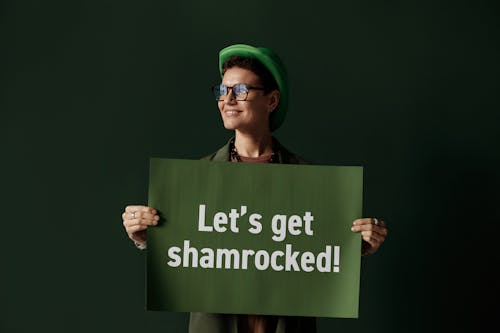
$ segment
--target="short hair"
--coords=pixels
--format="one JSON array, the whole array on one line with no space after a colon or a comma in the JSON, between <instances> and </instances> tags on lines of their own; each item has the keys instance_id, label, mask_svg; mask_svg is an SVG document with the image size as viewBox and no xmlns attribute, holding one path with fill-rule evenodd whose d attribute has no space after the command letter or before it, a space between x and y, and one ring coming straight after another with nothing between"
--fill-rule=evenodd
<instances>
[{"instance_id":1,"label":"short hair","mask_svg":"<svg viewBox=\"0 0 500 333\"><path fill-rule=\"evenodd\" d=\"M266 94L274 90L279 90L276 81L273 76L267 68L258 60L253 58L249 58L243 57L237 55L233 55L226 59L222 66L222 76L229 69L235 67L246 69L251 71L259 77L263 86L264 90Z\"/></svg>"}]
</instances>

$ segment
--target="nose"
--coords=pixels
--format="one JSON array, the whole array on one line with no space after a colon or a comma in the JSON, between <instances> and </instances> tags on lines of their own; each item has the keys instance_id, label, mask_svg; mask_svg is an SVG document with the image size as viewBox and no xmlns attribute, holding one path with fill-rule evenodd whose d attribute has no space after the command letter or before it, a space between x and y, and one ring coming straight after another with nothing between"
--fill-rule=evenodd
<instances>
[{"instance_id":1,"label":"nose","mask_svg":"<svg viewBox=\"0 0 500 333\"><path fill-rule=\"evenodd\" d=\"M236 97L235 95L232 87L227 87L227 94L224 100L223 99L224 103L229 104L235 104L236 102Z\"/></svg>"}]
</instances>

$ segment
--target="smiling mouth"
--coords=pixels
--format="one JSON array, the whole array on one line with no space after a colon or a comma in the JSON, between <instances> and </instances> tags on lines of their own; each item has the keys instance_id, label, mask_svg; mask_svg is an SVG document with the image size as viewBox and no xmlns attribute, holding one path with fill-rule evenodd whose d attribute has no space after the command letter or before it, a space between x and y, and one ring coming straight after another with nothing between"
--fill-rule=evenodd
<instances>
[{"instance_id":1,"label":"smiling mouth","mask_svg":"<svg viewBox=\"0 0 500 333\"><path fill-rule=\"evenodd\" d=\"M241 113L241 111L235 110L227 110L223 112L225 113L224 114L228 116L234 116L240 113Z\"/></svg>"}]
</instances>

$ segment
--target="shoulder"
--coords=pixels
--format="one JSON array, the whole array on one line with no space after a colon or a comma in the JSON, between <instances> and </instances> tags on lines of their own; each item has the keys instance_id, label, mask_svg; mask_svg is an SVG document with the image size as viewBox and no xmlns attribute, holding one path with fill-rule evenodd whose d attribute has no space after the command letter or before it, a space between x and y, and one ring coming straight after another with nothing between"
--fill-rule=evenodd
<instances>
[{"instance_id":1,"label":"shoulder","mask_svg":"<svg viewBox=\"0 0 500 333\"><path fill-rule=\"evenodd\" d=\"M216 151L209 155L202 157L201 160L218 161L229 161L230 152L229 151L229 144L232 139L232 138L227 141L225 145L220 148Z\"/></svg>"},{"instance_id":2,"label":"shoulder","mask_svg":"<svg viewBox=\"0 0 500 333\"><path fill-rule=\"evenodd\" d=\"M311 164L310 162L305 159L301 156L291 152L287 151L288 159L287 165L288 164Z\"/></svg>"},{"instance_id":3,"label":"shoulder","mask_svg":"<svg viewBox=\"0 0 500 333\"><path fill-rule=\"evenodd\" d=\"M275 145L277 148L279 156L279 163L284 164L311 164L310 162L305 159L301 156L292 152L282 145L278 140L274 138Z\"/></svg>"}]
</instances>

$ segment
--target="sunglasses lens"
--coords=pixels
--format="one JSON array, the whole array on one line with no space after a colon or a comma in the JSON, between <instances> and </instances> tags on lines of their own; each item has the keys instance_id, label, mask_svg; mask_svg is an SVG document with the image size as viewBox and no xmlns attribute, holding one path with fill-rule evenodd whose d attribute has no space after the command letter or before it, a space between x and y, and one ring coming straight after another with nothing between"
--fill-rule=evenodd
<instances>
[{"instance_id":1,"label":"sunglasses lens","mask_svg":"<svg viewBox=\"0 0 500 333\"><path fill-rule=\"evenodd\" d=\"M226 94L227 94L227 88L225 85L219 84L221 85L215 85L212 89L214 96L217 101L219 100L223 100L224 99Z\"/></svg>"},{"instance_id":2,"label":"sunglasses lens","mask_svg":"<svg viewBox=\"0 0 500 333\"><path fill-rule=\"evenodd\" d=\"M233 91L235 95L236 99L241 101L245 100L248 92L248 89L246 85L244 84L235 84L237 85L233 86Z\"/></svg>"}]
</instances>

